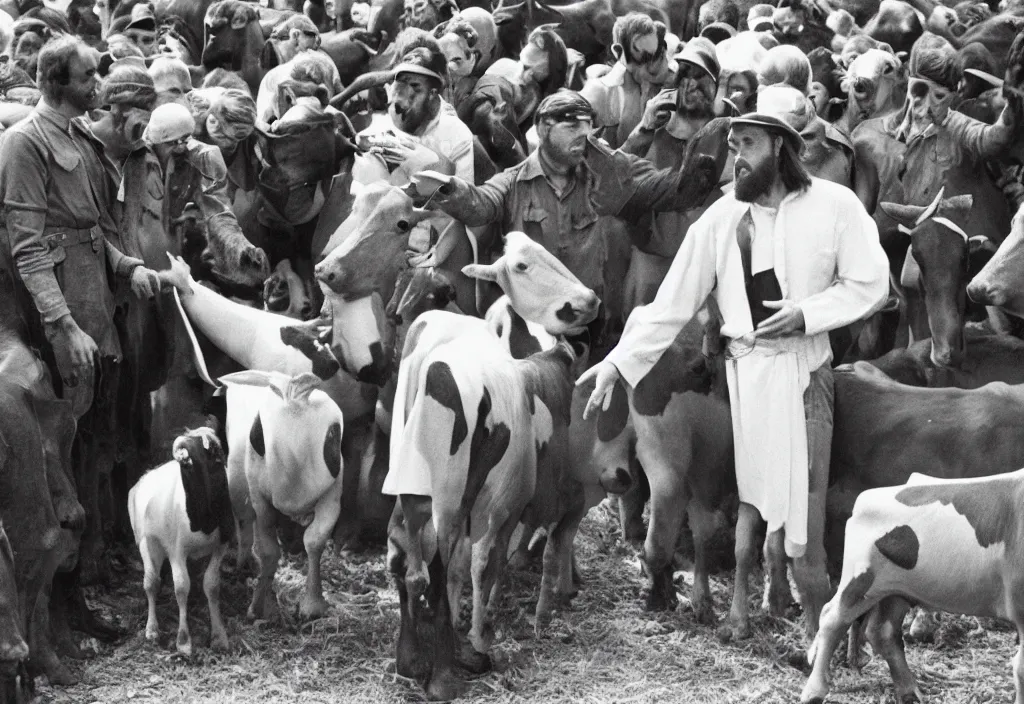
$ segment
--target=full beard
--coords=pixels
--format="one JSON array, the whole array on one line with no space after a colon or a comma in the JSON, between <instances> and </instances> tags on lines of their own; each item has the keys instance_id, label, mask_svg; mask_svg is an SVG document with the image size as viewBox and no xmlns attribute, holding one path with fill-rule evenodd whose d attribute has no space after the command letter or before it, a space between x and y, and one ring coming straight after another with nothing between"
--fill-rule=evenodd
<instances>
[{"instance_id":1,"label":"full beard","mask_svg":"<svg viewBox=\"0 0 1024 704\"><path fill-rule=\"evenodd\" d=\"M402 131L410 134L414 134L425 124L427 116L427 110L408 109L400 113L392 107L389 112L395 127Z\"/></svg>"},{"instance_id":2,"label":"full beard","mask_svg":"<svg viewBox=\"0 0 1024 704\"><path fill-rule=\"evenodd\" d=\"M770 158L753 167L750 171L741 176L738 172L738 167L734 168L734 193L736 200L748 203L753 202L770 192L778 169L778 157L773 154Z\"/></svg>"}]
</instances>

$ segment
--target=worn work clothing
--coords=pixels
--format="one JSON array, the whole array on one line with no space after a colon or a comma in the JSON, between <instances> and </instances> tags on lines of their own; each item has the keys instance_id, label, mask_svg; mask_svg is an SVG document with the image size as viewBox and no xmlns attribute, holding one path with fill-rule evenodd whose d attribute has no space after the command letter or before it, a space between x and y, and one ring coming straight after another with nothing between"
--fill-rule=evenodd
<instances>
[{"instance_id":1,"label":"worn work clothing","mask_svg":"<svg viewBox=\"0 0 1024 704\"><path fill-rule=\"evenodd\" d=\"M42 323L51 323L68 314L96 343L102 356L120 357L120 347L113 323L113 297L107 269L126 281L141 261L124 255L106 239L116 233L111 214L114 186L102 153L102 144L95 140L83 118L69 119L43 101L26 119L5 132L0 140L0 199L3 205L0 244L0 265L17 270L13 290L0 293L17 298L33 344L43 347Z\"/></svg>"},{"instance_id":2,"label":"worn work clothing","mask_svg":"<svg viewBox=\"0 0 1024 704\"><path fill-rule=\"evenodd\" d=\"M692 206L692 196L680 185L691 176L680 170L659 170L643 159L611 149L592 137L586 149L583 163L575 169L566 188L559 194L543 170L539 151L534 152L523 162L495 176L478 188L463 179L457 179L434 199L443 210L470 227L498 223L502 232L522 231L558 257L573 274L600 296L603 290L603 270L608 247L599 225L603 216L618 216L630 221L645 212L686 209ZM481 252L488 250L490 243L480 242Z\"/></svg>"},{"instance_id":3,"label":"worn work clothing","mask_svg":"<svg viewBox=\"0 0 1024 704\"><path fill-rule=\"evenodd\" d=\"M623 62L619 61L601 76L589 78L579 93L590 102L597 114L595 126L601 128L599 134L611 147L616 149L622 146L641 120L648 101L664 88L673 86L675 79L675 61L667 61L668 68L658 82L638 81Z\"/></svg>"},{"instance_id":4,"label":"worn work clothing","mask_svg":"<svg viewBox=\"0 0 1024 704\"><path fill-rule=\"evenodd\" d=\"M730 347L737 358L727 365L734 433L738 484L742 501L755 504L769 522L770 531L798 518L790 513L790 501L760 491L771 482L766 478L789 477L784 483L788 497L807 490L807 437L801 402L812 372L831 362L828 331L865 317L882 308L888 293L888 260L880 245L876 226L851 190L814 177L808 190L787 194L776 211L737 201L732 193L720 198L689 230L653 303L633 310L618 346L606 358L619 369L624 380L635 387L713 292L723 319L721 333L733 340ZM737 233L743 219L752 220L752 271L763 271L773 267L784 297L800 307L805 321L805 333L776 340L753 340L749 334L754 330ZM792 557L802 553L807 520L800 525L787 525L787 550Z\"/></svg>"}]
</instances>

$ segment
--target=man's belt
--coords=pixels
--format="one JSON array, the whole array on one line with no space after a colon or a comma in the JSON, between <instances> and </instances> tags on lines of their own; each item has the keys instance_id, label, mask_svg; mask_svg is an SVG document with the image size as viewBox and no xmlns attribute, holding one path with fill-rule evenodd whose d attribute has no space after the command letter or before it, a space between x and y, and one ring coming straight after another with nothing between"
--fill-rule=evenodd
<instances>
[{"instance_id":1,"label":"man's belt","mask_svg":"<svg viewBox=\"0 0 1024 704\"><path fill-rule=\"evenodd\" d=\"M48 227L44 230L43 239L51 250L60 247L66 248L83 244L92 244L94 251L98 252L102 242L102 232L99 226L84 229L76 228Z\"/></svg>"}]
</instances>

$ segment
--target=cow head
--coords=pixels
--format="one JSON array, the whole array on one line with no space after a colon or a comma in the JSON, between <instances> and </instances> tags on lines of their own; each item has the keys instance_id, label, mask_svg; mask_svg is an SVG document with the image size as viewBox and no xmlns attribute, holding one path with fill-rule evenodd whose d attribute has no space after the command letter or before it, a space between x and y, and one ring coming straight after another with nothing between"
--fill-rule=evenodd
<instances>
[{"instance_id":1,"label":"cow head","mask_svg":"<svg viewBox=\"0 0 1024 704\"><path fill-rule=\"evenodd\" d=\"M202 48L199 38L194 36L194 32L188 23L180 17L172 16L163 19L157 33L157 55L175 58L179 59L188 66L194 66L200 63L202 56Z\"/></svg>"},{"instance_id":2,"label":"cow head","mask_svg":"<svg viewBox=\"0 0 1024 704\"><path fill-rule=\"evenodd\" d=\"M211 534L224 524L222 512L229 498L224 451L215 429L203 426L176 438L172 445L172 458L178 463L186 502L186 510L191 531ZM221 540L231 539L222 535Z\"/></svg>"},{"instance_id":3,"label":"cow head","mask_svg":"<svg viewBox=\"0 0 1024 704\"><path fill-rule=\"evenodd\" d=\"M309 122L317 120L322 117L329 98L328 92L325 86L309 82L289 79L281 82L278 87L278 93L276 101L276 115L278 119L271 126L272 131L279 131L281 127L288 124Z\"/></svg>"},{"instance_id":4,"label":"cow head","mask_svg":"<svg viewBox=\"0 0 1024 704\"><path fill-rule=\"evenodd\" d=\"M971 300L982 305L998 307L1015 316L1024 318L1024 207L1014 216L1009 234L992 257L970 283L967 288L967 293Z\"/></svg>"},{"instance_id":5,"label":"cow head","mask_svg":"<svg viewBox=\"0 0 1024 704\"><path fill-rule=\"evenodd\" d=\"M865 35L887 44L896 52L909 52L917 40L925 31L914 7L902 0L882 0L877 13L865 26L864 31Z\"/></svg>"},{"instance_id":6,"label":"cow head","mask_svg":"<svg viewBox=\"0 0 1024 704\"><path fill-rule=\"evenodd\" d=\"M252 42L262 47L263 41L263 31L260 26L258 6L239 0L219 0L210 5L205 16L205 42L201 58L203 66L208 70L223 68L234 71L240 71L243 67L243 61Z\"/></svg>"},{"instance_id":7,"label":"cow head","mask_svg":"<svg viewBox=\"0 0 1024 704\"><path fill-rule=\"evenodd\" d=\"M333 177L342 171L349 170L356 150L349 139L347 123L342 118L340 124L330 115L323 112L321 99L325 96L314 88L312 97L300 98L294 82L286 82L284 102L293 101L287 113L267 130L257 128L256 132L261 164L257 184L260 193L273 208L279 218L294 226L308 222L318 215L326 202L326 195Z\"/></svg>"},{"instance_id":8,"label":"cow head","mask_svg":"<svg viewBox=\"0 0 1024 704\"><path fill-rule=\"evenodd\" d=\"M894 111L904 104L906 89L906 77L903 71L901 61L891 52L876 48L872 48L854 58L850 63L842 80L842 87L847 97L847 120L851 128L865 120L884 115Z\"/></svg>"},{"instance_id":9,"label":"cow head","mask_svg":"<svg viewBox=\"0 0 1024 704\"><path fill-rule=\"evenodd\" d=\"M418 28L427 31L431 31L438 25L448 20L459 11L458 5L452 0L404 0L403 7L402 23L405 28Z\"/></svg>"},{"instance_id":10,"label":"cow head","mask_svg":"<svg viewBox=\"0 0 1024 704\"><path fill-rule=\"evenodd\" d=\"M526 320L541 324L548 333L555 335L578 333L597 317L600 300L594 292L585 286L552 254L521 232L511 232L504 236L504 254L490 265L474 264L468 265L461 270L468 276L497 283L509 298L515 311Z\"/></svg>"},{"instance_id":11,"label":"cow head","mask_svg":"<svg viewBox=\"0 0 1024 704\"><path fill-rule=\"evenodd\" d=\"M944 199L942 189L929 206L911 206L892 203L880 203L882 210L899 223L900 231L911 237L908 266L916 265L920 270L920 286L923 290L932 340L931 360L938 367L959 367L963 360L965 349L963 330L966 305L965 288L969 280L971 255L981 256L986 248L990 256L992 247L986 238L971 239L955 221L962 221L969 212L974 198L970 195L961 195Z\"/></svg>"}]
</instances>

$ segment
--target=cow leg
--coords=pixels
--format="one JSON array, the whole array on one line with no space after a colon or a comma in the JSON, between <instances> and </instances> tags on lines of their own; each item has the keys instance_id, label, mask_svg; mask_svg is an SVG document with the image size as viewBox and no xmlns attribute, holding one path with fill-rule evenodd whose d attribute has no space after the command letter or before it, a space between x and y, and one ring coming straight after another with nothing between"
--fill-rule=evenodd
<instances>
[{"instance_id":1,"label":"cow leg","mask_svg":"<svg viewBox=\"0 0 1024 704\"><path fill-rule=\"evenodd\" d=\"M877 599L868 599L864 597L874 580L874 575L869 567L859 571L851 580L844 579L835 597L824 606L821 614L820 627L808 652L808 660L813 668L800 698L801 704L822 704L830 689L830 665L833 653L848 629L854 622L878 603ZM846 559L854 559L849 554Z\"/></svg>"},{"instance_id":2,"label":"cow leg","mask_svg":"<svg viewBox=\"0 0 1024 704\"><path fill-rule=\"evenodd\" d=\"M863 645L864 631L866 628L866 619L862 617L853 624L849 630L848 644L847 649L847 666L859 672L864 666L870 662L870 656Z\"/></svg>"},{"instance_id":3,"label":"cow leg","mask_svg":"<svg viewBox=\"0 0 1024 704\"><path fill-rule=\"evenodd\" d=\"M401 504L396 502L388 528L388 544L387 565L400 597L400 628L398 641L396 647L396 672L402 677L417 678L422 674L422 668L418 660L419 642L417 630L417 609L414 600L410 599L405 579L407 570L406 561L407 548L409 537L405 530L404 519L401 512Z\"/></svg>"},{"instance_id":4,"label":"cow leg","mask_svg":"<svg viewBox=\"0 0 1024 704\"><path fill-rule=\"evenodd\" d=\"M453 672L455 649L455 632L453 624L458 612L454 613L449 599L450 591L447 587L447 570L439 551L431 562L428 578L433 587L429 592L433 598L434 624L434 643L432 669L425 687L428 701L449 701L458 697L462 689L462 684Z\"/></svg>"},{"instance_id":5,"label":"cow leg","mask_svg":"<svg viewBox=\"0 0 1024 704\"><path fill-rule=\"evenodd\" d=\"M644 456L645 463L650 469L647 475L650 487L651 505L650 519L644 549L644 560L652 581L651 590L646 603L647 611L662 611L674 609L678 602L673 581L673 559L681 527L690 498L684 484L683 472L676 471L673 467L660 465Z\"/></svg>"},{"instance_id":6,"label":"cow leg","mask_svg":"<svg viewBox=\"0 0 1024 704\"><path fill-rule=\"evenodd\" d=\"M1017 631L1018 629L1018 646L1012 661L1012 666L1014 675L1016 696L1015 700L1015 704L1024 704L1024 628L1018 620Z\"/></svg>"},{"instance_id":7,"label":"cow leg","mask_svg":"<svg viewBox=\"0 0 1024 704\"><path fill-rule=\"evenodd\" d=\"M145 634L146 640L155 641L159 635L159 630L156 603L159 594L161 583L161 569L166 559L165 552L158 542L144 537L139 546L144 568L144 576L143 583L148 605L148 614Z\"/></svg>"},{"instance_id":8,"label":"cow leg","mask_svg":"<svg viewBox=\"0 0 1024 704\"><path fill-rule=\"evenodd\" d=\"M179 551L174 551L169 556L171 567L175 595L178 607L178 628L176 642L177 651L182 654L188 656L192 655L192 645L187 616L187 605L191 584L190 576L188 572L186 556Z\"/></svg>"},{"instance_id":9,"label":"cow leg","mask_svg":"<svg viewBox=\"0 0 1024 704\"><path fill-rule=\"evenodd\" d=\"M51 626L49 608L52 597L54 576L56 572L56 566L59 562L59 558L52 562L55 566L49 577L44 583L35 602L30 645L32 659L46 675L51 684L62 686L70 686L78 683L78 679L59 658L53 648L50 637Z\"/></svg>"},{"instance_id":10,"label":"cow leg","mask_svg":"<svg viewBox=\"0 0 1024 704\"><path fill-rule=\"evenodd\" d=\"M321 569L321 556L331 535L341 510L342 483L337 482L320 500L315 508L314 519L306 529L304 535L304 541L308 562L308 571L305 592L300 602L300 615L305 619L321 618L327 613L328 605L322 594Z\"/></svg>"},{"instance_id":11,"label":"cow leg","mask_svg":"<svg viewBox=\"0 0 1024 704\"><path fill-rule=\"evenodd\" d=\"M719 639L724 642L743 640L750 637L751 633L749 622L749 578L756 556L756 533L761 520L760 512L752 505L741 502L738 511L735 546L736 569L733 600L727 621L719 626L718 633Z\"/></svg>"},{"instance_id":12,"label":"cow leg","mask_svg":"<svg viewBox=\"0 0 1024 704\"><path fill-rule=\"evenodd\" d=\"M788 559L785 553L784 542L784 533L781 529L767 535L764 544L764 554L766 573L764 597L762 607L771 615L775 617L784 617L787 608L792 601L792 594L789 586L788 575Z\"/></svg>"},{"instance_id":13,"label":"cow leg","mask_svg":"<svg viewBox=\"0 0 1024 704\"><path fill-rule=\"evenodd\" d=\"M623 537L627 542L634 543L644 539L646 535L643 522L643 510L646 503L651 496L651 490L648 478L644 470L637 464L634 468L637 479L625 493L618 498L620 522Z\"/></svg>"},{"instance_id":14,"label":"cow leg","mask_svg":"<svg viewBox=\"0 0 1024 704\"><path fill-rule=\"evenodd\" d=\"M496 599L497 586L501 576L511 536L519 521L508 518L496 531L492 530L473 546L471 571L473 594L472 626L469 635L469 640L476 652L485 655L493 643L494 633L492 617ZM545 553L549 552L545 545Z\"/></svg>"},{"instance_id":15,"label":"cow leg","mask_svg":"<svg viewBox=\"0 0 1024 704\"><path fill-rule=\"evenodd\" d=\"M208 602L211 624L210 630L211 636L211 649L223 651L229 650L229 641L222 618L220 607L220 567L227 550L227 544L221 543L215 548L205 572L203 584L204 592Z\"/></svg>"},{"instance_id":16,"label":"cow leg","mask_svg":"<svg viewBox=\"0 0 1024 704\"><path fill-rule=\"evenodd\" d=\"M403 495L398 498L404 518L407 533L409 537L408 546L408 551L406 555L407 567L406 579L408 588L413 599L418 599L425 591L430 582L429 574L425 564L421 537L425 526L431 520L432 512L432 504L431 497L416 495Z\"/></svg>"},{"instance_id":17,"label":"cow leg","mask_svg":"<svg viewBox=\"0 0 1024 704\"><path fill-rule=\"evenodd\" d=\"M910 608L909 602L899 597L889 597L882 600L869 617L867 633L874 650L884 657L888 665L895 687L897 704L908 704L922 701L923 697L906 660L902 631L903 620Z\"/></svg>"},{"instance_id":18,"label":"cow leg","mask_svg":"<svg viewBox=\"0 0 1024 704\"><path fill-rule=\"evenodd\" d=\"M714 514L696 500L691 500L689 507L689 522L693 536L695 557L694 568L694 581L691 596L691 602L697 622L706 625L711 625L715 623L713 604L708 578L708 567L707 544L713 535L715 528Z\"/></svg>"},{"instance_id":19,"label":"cow leg","mask_svg":"<svg viewBox=\"0 0 1024 704\"><path fill-rule=\"evenodd\" d=\"M549 536L543 555L542 579L538 602L535 613L536 625L538 629L548 624L551 620L552 602L561 601L567 602L578 593L573 582L573 542L586 507L582 503L561 518Z\"/></svg>"},{"instance_id":20,"label":"cow leg","mask_svg":"<svg viewBox=\"0 0 1024 704\"><path fill-rule=\"evenodd\" d=\"M266 501L253 495L252 500L256 518L254 530L254 542L253 551L259 566L259 572L251 603L246 616L250 620L270 617L273 579L277 569L281 551L278 542L276 532L276 510Z\"/></svg>"},{"instance_id":21,"label":"cow leg","mask_svg":"<svg viewBox=\"0 0 1024 704\"><path fill-rule=\"evenodd\" d=\"M809 642L817 631L820 612L829 597L830 587L827 570L827 560L824 547L824 531L826 511L826 501L832 440L833 424L834 391L832 370L827 364L811 374L809 385L804 395L809 471L808 517L806 550L802 556L794 558L793 565L794 578L801 598L801 605L804 612L805 630Z\"/></svg>"}]
</instances>

